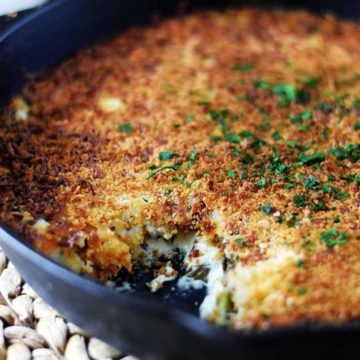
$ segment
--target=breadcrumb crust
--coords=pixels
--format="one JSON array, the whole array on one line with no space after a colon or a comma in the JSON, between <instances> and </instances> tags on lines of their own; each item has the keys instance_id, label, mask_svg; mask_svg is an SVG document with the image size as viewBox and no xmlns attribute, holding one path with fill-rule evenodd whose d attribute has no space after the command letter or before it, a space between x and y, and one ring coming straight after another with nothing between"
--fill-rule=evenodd
<instances>
[{"instance_id":1,"label":"breadcrumb crust","mask_svg":"<svg viewBox=\"0 0 360 360\"><path fill-rule=\"evenodd\" d=\"M228 260L228 271L223 281L230 294L226 318L234 327L253 326L278 326L305 320L342 321L360 316L359 165L360 25L340 21L330 16L320 17L308 13L241 9L222 13L206 12L163 21L148 28L133 28L110 41L82 51L52 71L32 81L19 97L15 98L0 121L0 218L11 225L41 252L61 259L77 271L89 273L104 279L117 273L122 266L131 271L132 255L148 237L161 236L169 239L178 234L194 231L217 244ZM223 322L220 309L209 320Z\"/></svg>"}]
</instances>

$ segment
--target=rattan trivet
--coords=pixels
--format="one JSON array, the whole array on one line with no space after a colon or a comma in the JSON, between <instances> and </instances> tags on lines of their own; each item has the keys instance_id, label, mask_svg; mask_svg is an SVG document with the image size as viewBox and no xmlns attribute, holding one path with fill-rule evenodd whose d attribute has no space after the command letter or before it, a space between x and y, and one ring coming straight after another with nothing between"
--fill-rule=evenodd
<instances>
[{"instance_id":1,"label":"rattan trivet","mask_svg":"<svg viewBox=\"0 0 360 360\"><path fill-rule=\"evenodd\" d=\"M52 360L67 359L71 360L110 359L137 360L133 357L128 356L97 339L91 337L82 330L72 323L68 322L58 313L48 305L23 281L13 265L9 262L0 248L0 359L19 360L35 359L40 360Z\"/></svg>"}]
</instances>

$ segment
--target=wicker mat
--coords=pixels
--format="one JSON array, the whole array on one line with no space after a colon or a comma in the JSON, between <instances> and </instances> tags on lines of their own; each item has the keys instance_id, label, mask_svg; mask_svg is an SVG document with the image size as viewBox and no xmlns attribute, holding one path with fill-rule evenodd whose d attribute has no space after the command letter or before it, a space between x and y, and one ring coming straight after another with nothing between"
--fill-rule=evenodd
<instances>
[{"instance_id":1,"label":"wicker mat","mask_svg":"<svg viewBox=\"0 0 360 360\"><path fill-rule=\"evenodd\" d=\"M137 360L133 357L126 355L95 338L91 337L73 323L67 321L58 313L48 305L23 281L13 265L9 262L0 248L0 359L19 360L35 359L40 360L52 360L67 359L71 360L108 359Z\"/></svg>"}]
</instances>

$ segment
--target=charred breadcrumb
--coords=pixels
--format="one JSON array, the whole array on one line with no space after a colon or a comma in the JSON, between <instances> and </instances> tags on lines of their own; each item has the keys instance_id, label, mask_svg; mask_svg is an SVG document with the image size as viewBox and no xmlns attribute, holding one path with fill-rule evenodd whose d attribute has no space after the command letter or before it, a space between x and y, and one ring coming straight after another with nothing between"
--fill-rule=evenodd
<instances>
[{"instance_id":1,"label":"charred breadcrumb","mask_svg":"<svg viewBox=\"0 0 360 360\"><path fill-rule=\"evenodd\" d=\"M4 116L0 118L0 212L2 221L8 223L39 251L65 262L75 270L106 279L124 267L131 271L132 257L147 238L160 236L169 239L179 234L194 232L217 244L228 261L228 270L222 280L225 291L218 296L217 307L207 319L217 322L228 322L235 327L260 327L286 325L305 320L342 321L360 316L359 132L360 102L360 25L337 20L330 16L318 17L305 12L290 12L243 9L221 13L206 12L169 20L148 28L133 28L109 42L84 50L52 71L31 82L21 95L13 100ZM220 314L226 298L226 319Z\"/></svg>"}]
</instances>

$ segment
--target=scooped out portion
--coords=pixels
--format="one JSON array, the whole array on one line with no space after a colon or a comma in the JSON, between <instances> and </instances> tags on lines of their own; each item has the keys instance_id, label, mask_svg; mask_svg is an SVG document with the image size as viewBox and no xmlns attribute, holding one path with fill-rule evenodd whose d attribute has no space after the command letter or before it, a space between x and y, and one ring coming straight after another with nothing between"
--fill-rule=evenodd
<instances>
[{"instance_id":1,"label":"scooped out portion","mask_svg":"<svg viewBox=\"0 0 360 360\"><path fill-rule=\"evenodd\" d=\"M135 263L149 266L165 256L166 262L160 263L148 285L151 292L159 291L165 282L177 280L177 286L185 291L207 287L207 295L200 307L201 317L236 328L252 327L263 328L293 324L302 321L343 321L360 317L360 165L360 47L360 25L341 21L331 16L320 17L307 13L233 8L224 12L203 12L163 21L146 28L132 28L110 41L82 51L53 70L34 79L10 105L0 121L0 217L39 251L66 264L74 270L106 281L125 269L131 273ZM186 272L182 277L175 268L171 258L180 252Z\"/></svg>"}]
</instances>

